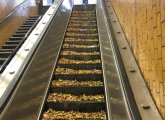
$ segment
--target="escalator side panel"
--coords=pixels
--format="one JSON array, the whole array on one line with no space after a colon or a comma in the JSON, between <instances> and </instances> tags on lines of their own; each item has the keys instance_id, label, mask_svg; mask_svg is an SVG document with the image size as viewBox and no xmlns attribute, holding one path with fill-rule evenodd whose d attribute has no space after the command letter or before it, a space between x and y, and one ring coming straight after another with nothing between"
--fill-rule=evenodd
<instances>
[{"instance_id":1,"label":"escalator side panel","mask_svg":"<svg viewBox=\"0 0 165 120\"><path fill-rule=\"evenodd\" d=\"M111 40L111 36L107 28L107 26L104 15L103 7L101 1L98 0L97 3L97 18L100 43L100 47L102 55L102 61L105 84L105 90L107 98L107 103L108 117L113 120L127 120L131 119L130 117L130 113L129 113L127 104L125 100L125 97L121 83L121 81L117 68L115 60L116 60L115 57L113 49Z\"/></svg>"}]
</instances>

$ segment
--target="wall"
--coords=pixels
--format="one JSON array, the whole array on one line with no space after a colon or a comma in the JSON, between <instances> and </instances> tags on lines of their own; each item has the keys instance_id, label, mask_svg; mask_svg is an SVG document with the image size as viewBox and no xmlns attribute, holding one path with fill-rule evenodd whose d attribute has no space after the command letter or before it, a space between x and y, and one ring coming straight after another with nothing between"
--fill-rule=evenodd
<instances>
[{"instance_id":1,"label":"wall","mask_svg":"<svg viewBox=\"0 0 165 120\"><path fill-rule=\"evenodd\" d=\"M114 8L119 19L126 36L132 50L134 54L145 79L148 86L157 106L163 117L165 120L165 0L108 0L112 2Z\"/></svg>"},{"instance_id":2,"label":"wall","mask_svg":"<svg viewBox=\"0 0 165 120\"><path fill-rule=\"evenodd\" d=\"M22 3L23 3L16 11L11 17L4 22L0 24L0 48L8 39L8 38L12 36L12 34L16 32L17 30L23 23L28 17L29 16L38 15L38 7L35 2L35 0L0 0L0 21L2 20L14 10L14 8L15 8Z\"/></svg>"}]
</instances>

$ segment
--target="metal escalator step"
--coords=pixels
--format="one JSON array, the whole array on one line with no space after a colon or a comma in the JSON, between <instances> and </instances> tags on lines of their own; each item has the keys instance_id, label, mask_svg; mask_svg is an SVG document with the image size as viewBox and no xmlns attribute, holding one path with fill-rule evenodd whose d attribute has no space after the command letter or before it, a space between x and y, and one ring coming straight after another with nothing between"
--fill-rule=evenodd
<instances>
[{"instance_id":1,"label":"metal escalator step","mask_svg":"<svg viewBox=\"0 0 165 120\"><path fill-rule=\"evenodd\" d=\"M83 45L95 45L100 43L97 41L77 41L79 42L75 41L65 41L65 43L70 44Z\"/></svg>"},{"instance_id":2,"label":"metal escalator step","mask_svg":"<svg viewBox=\"0 0 165 120\"><path fill-rule=\"evenodd\" d=\"M14 49L0 49L0 52L10 52L14 51Z\"/></svg>"},{"instance_id":3,"label":"metal escalator step","mask_svg":"<svg viewBox=\"0 0 165 120\"><path fill-rule=\"evenodd\" d=\"M5 49L15 49L16 48L18 44L11 44L9 45L3 45L2 48Z\"/></svg>"},{"instance_id":4,"label":"metal escalator step","mask_svg":"<svg viewBox=\"0 0 165 120\"><path fill-rule=\"evenodd\" d=\"M0 52L0 58L5 58L9 57L12 52Z\"/></svg>"},{"instance_id":5,"label":"metal escalator step","mask_svg":"<svg viewBox=\"0 0 165 120\"><path fill-rule=\"evenodd\" d=\"M31 25L21 25L21 27L26 27L31 28L33 26Z\"/></svg>"},{"instance_id":6,"label":"metal escalator step","mask_svg":"<svg viewBox=\"0 0 165 120\"><path fill-rule=\"evenodd\" d=\"M39 18L29 18L26 20L37 20Z\"/></svg>"},{"instance_id":7,"label":"metal escalator step","mask_svg":"<svg viewBox=\"0 0 165 120\"><path fill-rule=\"evenodd\" d=\"M19 28L18 31L22 31L23 29L23 31L26 30L30 30L31 27L21 27L23 28Z\"/></svg>"},{"instance_id":8,"label":"metal escalator step","mask_svg":"<svg viewBox=\"0 0 165 120\"><path fill-rule=\"evenodd\" d=\"M9 39L10 41L14 41L19 40L19 41L23 39L25 37L10 37Z\"/></svg>"},{"instance_id":9,"label":"metal escalator step","mask_svg":"<svg viewBox=\"0 0 165 120\"><path fill-rule=\"evenodd\" d=\"M35 16L31 16L28 18L37 18L41 17L37 15Z\"/></svg>"},{"instance_id":10,"label":"metal escalator step","mask_svg":"<svg viewBox=\"0 0 165 120\"><path fill-rule=\"evenodd\" d=\"M26 34L29 30L19 30L15 33L18 34L22 33Z\"/></svg>"},{"instance_id":11,"label":"metal escalator step","mask_svg":"<svg viewBox=\"0 0 165 120\"><path fill-rule=\"evenodd\" d=\"M14 40L16 41L12 40L14 41L7 41L6 44L19 44L20 42L20 40Z\"/></svg>"},{"instance_id":12,"label":"metal escalator step","mask_svg":"<svg viewBox=\"0 0 165 120\"><path fill-rule=\"evenodd\" d=\"M99 52L99 49L97 48L64 48L61 50L65 51L69 51L82 52Z\"/></svg>"},{"instance_id":13,"label":"metal escalator step","mask_svg":"<svg viewBox=\"0 0 165 120\"><path fill-rule=\"evenodd\" d=\"M35 20L28 20L28 19L24 22L33 22L33 23L37 21Z\"/></svg>"},{"instance_id":14,"label":"metal escalator step","mask_svg":"<svg viewBox=\"0 0 165 120\"><path fill-rule=\"evenodd\" d=\"M74 102L74 101L72 102L68 101L70 102L66 101L68 102L47 102L46 107L50 109L50 108L53 109L60 111L72 111L87 112L99 112L100 110L104 110L105 108L105 102L88 101L80 101Z\"/></svg>"},{"instance_id":15,"label":"metal escalator step","mask_svg":"<svg viewBox=\"0 0 165 120\"><path fill-rule=\"evenodd\" d=\"M83 69L87 70L94 69L101 70L101 66L102 67L100 63L96 64L76 64L72 63L74 64L58 64L59 67L66 68L74 69L78 70Z\"/></svg>"},{"instance_id":16,"label":"metal escalator step","mask_svg":"<svg viewBox=\"0 0 165 120\"><path fill-rule=\"evenodd\" d=\"M68 94L69 93L70 94L79 95L84 94L89 95L93 94L92 95L102 94L104 91L103 87L101 86L102 87L98 86L95 87L91 86L86 87L88 86L72 86L70 87L51 87L51 92L61 93Z\"/></svg>"},{"instance_id":17,"label":"metal escalator step","mask_svg":"<svg viewBox=\"0 0 165 120\"><path fill-rule=\"evenodd\" d=\"M63 74L58 75L60 74L56 75L55 75L53 79L60 79L67 80L65 79L74 80L84 80L82 81L94 80L95 81L103 79L102 78L102 74L68 74L70 75L66 74L61 75Z\"/></svg>"},{"instance_id":18,"label":"metal escalator step","mask_svg":"<svg viewBox=\"0 0 165 120\"><path fill-rule=\"evenodd\" d=\"M77 38L84 39L94 39L98 38L98 35L92 36L84 36L86 35L82 36L77 36L79 35L75 36L72 36L66 35L66 38L74 38L72 39L76 38L79 39Z\"/></svg>"},{"instance_id":19,"label":"metal escalator step","mask_svg":"<svg viewBox=\"0 0 165 120\"><path fill-rule=\"evenodd\" d=\"M7 59L8 58L0 58L0 65L2 65Z\"/></svg>"},{"instance_id":20,"label":"metal escalator step","mask_svg":"<svg viewBox=\"0 0 165 120\"><path fill-rule=\"evenodd\" d=\"M70 26L67 28L72 28L85 29L97 29L97 27L95 26Z\"/></svg>"},{"instance_id":21,"label":"metal escalator step","mask_svg":"<svg viewBox=\"0 0 165 120\"><path fill-rule=\"evenodd\" d=\"M22 25L34 25L34 22L26 22Z\"/></svg>"},{"instance_id":22,"label":"metal escalator step","mask_svg":"<svg viewBox=\"0 0 165 120\"><path fill-rule=\"evenodd\" d=\"M60 55L60 57L71 59L84 60L91 60L100 59L100 56L98 55Z\"/></svg>"},{"instance_id":23,"label":"metal escalator step","mask_svg":"<svg viewBox=\"0 0 165 120\"><path fill-rule=\"evenodd\" d=\"M27 34L25 33L17 33L13 34L13 37L23 37Z\"/></svg>"}]
</instances>

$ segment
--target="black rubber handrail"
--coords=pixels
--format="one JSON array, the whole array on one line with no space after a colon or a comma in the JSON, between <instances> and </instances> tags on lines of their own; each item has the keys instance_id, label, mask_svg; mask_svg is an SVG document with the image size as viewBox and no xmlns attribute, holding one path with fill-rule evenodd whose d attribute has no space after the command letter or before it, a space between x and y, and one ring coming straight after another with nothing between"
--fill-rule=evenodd
<instances>
[{"instance_id":1,"label":"black rubber handrail","mask_svg":"<svg viewBox=\"0 0 165 120\"><path fill-rule=\"evenodd\" d=\"M13 9L12 10L7 16L0 21L0 25L3 23L15 13L19 7L27 1L28 0L26 0L24 1L18 5Z\"/></svg>"},{"instance_id":2,"label":"black rubber handrail","mask_svg":"<svg viewBox=\"0 0 165 120\"><path fill-rule=\"evenodd\" d=\"M0 65L0 72L1 74L6 67L10 61L19 49L27 38L37 24L42 17L40 16L36 21L32 27L30 29L25 35L24 38L23 37L21 41L14 50L7 59L2 65L1 67Z\"/></svg>"}]
</instances>

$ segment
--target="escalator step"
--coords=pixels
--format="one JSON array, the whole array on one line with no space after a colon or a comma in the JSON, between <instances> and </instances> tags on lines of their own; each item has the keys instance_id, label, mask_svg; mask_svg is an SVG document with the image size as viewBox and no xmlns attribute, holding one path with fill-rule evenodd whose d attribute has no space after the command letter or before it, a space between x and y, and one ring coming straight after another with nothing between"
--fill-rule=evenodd
<instances>
[{"instance_id":1,"label":"escalator step","mask_svg":"<svg viewBox=\"0 0 165 120\"><path fill-rule=\"evenodd\" d=\"M3 45L2 48L5 49L15 49L17 46L17 44L12 44L10 45Z\"/></svg>"},{"instance_id":2,"label":"escalator step","mask_svg":"<svg viewBox=\"0 0 165 120\"><path fill-rule=\"evenodd\" d=\"M37 20L39 18L29 18L26 20Z\"/></svg>"},{"instance_id":3,"label":"escalator step","mask_svg":"<svg viewBox=\"0 0 165 120\"><path fill-rule=\"evenodd\" d=\"M74 102L47 102L46 107L46 108L53 109L60 111L72 111L87 112L92 112L90 111L95 112L99 112L100 110L104 110L105 108L105 102L101 102L89 101L80 101L76 102L72 101Z\"/></svg>"},{"instance_id":4,"label":"escalator step","mask_svg":"<svg viewBox=\"0 0 165 120\"><path fill-rule=\"evenodd\" d=\"M41 17L37 15L35 16L31 16L28 18L37 18Z\"/></svg>"},{"instance_id":5,"label":"escalator step","mask_svg":"<svg viewBox=\"0 0 165 120\"><path fill-rule=\"evenodd\" d=\"M31 25L21 25L21 27L25 27L30 28L33 26Z\"/></svg>"},{"instance_id":6,"label":"escalator step","mask_svg":"<svg viewBox=\"0 0 165 120\"><path fill-rule=\"evenodd\" d=\"M7 59L8 58L0 58L0 65L2 65Z\"/></svg>"},{"instance_id":7,"label":"escalator step","mask_svg":"<svg viewBox=\"0 0 165 120\"><path fill-rule=\"evenodd\" d=\"M25 33L17 33L13 34L13 37L23 37L27 34Z\"/></svg>"},{"instance_id":8,"label":"escalator step","mask_svg":"<svg viewBox=\"0 0 165 120\"><path fill-rule=\"evenodd\" d=\"M26 33L30 30L18 30L16 33L18 34L23 33L27 34Z\"/></svg>"},{"instance_id":9,"label":"escalator step","mask_svg":"<svg viewBox=\"0 0 165 120\"><path fill-rule=\"evenodd\" d=\"M20 41L25 37L10 37L9 40L12 41L18 41L19 40Z\"/></svg>"},{"instance_id":10,"label":"escalator step","mask_svg":"<svg viewBox=\"0 0 165 120\"><path fill-rule=\"evenodd\" d=\"M35 23L33 22L26 22L22 25L33 25Z\"/></svg>"},{"instance_id":11,"label":"escalator step","mask_svg":"<svg viewBox=\"0 0 165 120\"><path fill-rule=\"evenodd\" d=\"M24 30L27 29L25 30L30 30L32 28L30 27L22 27L18 30ZM24 29L24 28L25 28L26 29Z\"/></svg>"},{"instance_id":12,"label":"escalator step","mask_svg":"<svg viewBox=\"0 0 165 120\"><path fill-rule=\"evenodd\" d=\"M20 42L20 40L15 40L17 41L12 40L14 41L7 41L6 44L19 44Z\"/></svg>"},{"instance_id":13,"label":"escalator step","mask_svg":"<svg viewBox=\"0 0 165 120\"><path fill-rule=\"evenodd\" d=\"M12 52L0 52L0 58L5 58L9 57Z\"/></svg>"},{"instance_id":14,"label":"escalator step","mask_svg":"<svg viewBox=\"0 0 165 120\"><path fill-rule=\"evenodd\" d=\"M10 52L14 51L14 49L0 49L0 52Z\"/></svg>"},{"instance_id":15,"label":"escalator step","mask_svg":"<svg viewBox=\"0 0 165 120\"><path fill-rule=\"evenodd\" d=\"M28 20L28 19L24 22L33 22L33 23L37 21L35 20Z\"/></svg>"}]
</instances>

